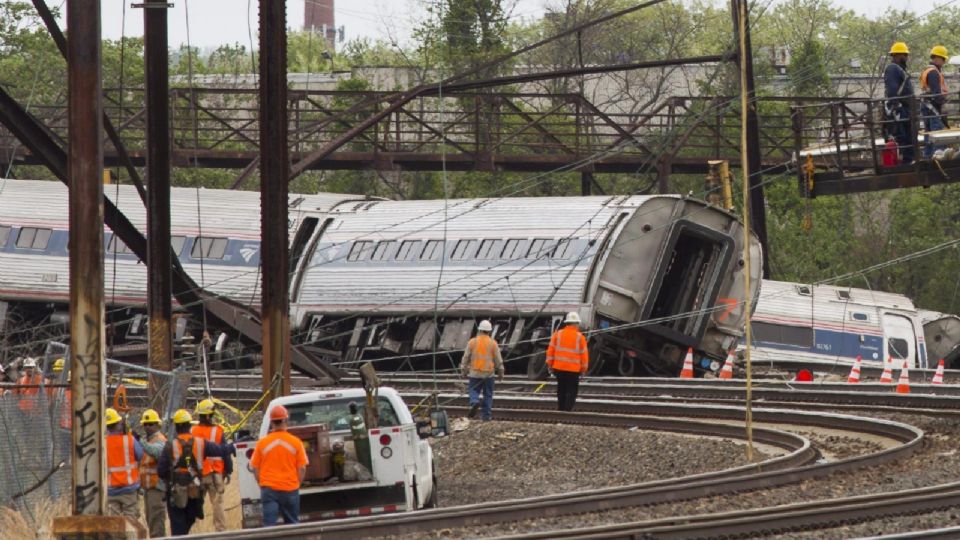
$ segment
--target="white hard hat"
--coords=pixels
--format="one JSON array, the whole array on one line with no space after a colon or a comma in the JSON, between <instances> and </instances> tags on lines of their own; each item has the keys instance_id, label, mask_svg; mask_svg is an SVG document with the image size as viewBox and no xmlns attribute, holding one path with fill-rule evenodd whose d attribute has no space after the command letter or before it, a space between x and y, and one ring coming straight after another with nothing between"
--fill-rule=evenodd
<instances>
[{"instance_id":1,"label":"white hard hat","mask_svg":"<svg viewBox=\"0 0 960 540\"><path fill-rule=\"evenodd\" d=\"M566 323L571 323L580 324L581 320L577 312L569 312L566 316L563 322Z\"/></svg>"},{"instance_id":2,"label":"white hard hat","mask_svg":"<svg viewBox=\"0 0 960 540\"><path fill-rule=\"evenodd\" d=\"M37 363L35 358L31 357L27 357L24 362L23 364L23 368L35 368L37 367Z\"/></svg>"},{"instance_id":3,"label":"white hard hat","mask_svg":"<svg viewBox=\"0 0 960 540\"><path fill-rule=\"evenodd\" d=\"M488 320L483 320L479 323L478 328L478 330L484 332L491 332L492 330L492 325L490 321Z\"/></svg>"}]
</instances>

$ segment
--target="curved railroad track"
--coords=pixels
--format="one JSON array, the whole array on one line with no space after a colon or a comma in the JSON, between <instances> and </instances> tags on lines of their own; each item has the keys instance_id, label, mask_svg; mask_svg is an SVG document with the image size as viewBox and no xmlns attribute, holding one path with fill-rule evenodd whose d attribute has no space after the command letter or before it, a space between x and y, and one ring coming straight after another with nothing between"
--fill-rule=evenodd
<instances>
[{"instance_id":1,"label":"curved railroad track","mask_svg":"<svg viewBox=\"0 0 960 540\"><path fill-rule=\"evenodd\" d=\"M594 490L366 518L353 518L334 522L305 524L269 530L270 537L339 539L402 534L417 534L440 529L454 529L562 515L602 511L630 506L646 506L780 486L906 458L920 447L924 435L919 429L902 423L846 415L769 409L754 409L754 420L759 423L822 427L885 438L894 443L883 450L827 463L813 463L809 442L790 434L762 428L758 431L764 439L781 448L790 449L788 454L763 463L693 476ZM608 400L584 400L577 405L582 409L575 413L555 412L553 399L523 397L502 397L497 400L497 416L505 420L580 423L615 426L636 426L653 429L701 429L707 426L712 434L727 437L743 434L743 426L729 423L742 420L744 412L741 407L654 403ZM453 412L465 412L465 401L457 396L439 396ZM264 536L264 530L233 531L220 538L258 538ZM416 403L429 394L410 394L407 399ZM709 423L694 422L690 419L713 419ZM672 418L684 418L682 425Z\"/></svg>"}]
</instances>

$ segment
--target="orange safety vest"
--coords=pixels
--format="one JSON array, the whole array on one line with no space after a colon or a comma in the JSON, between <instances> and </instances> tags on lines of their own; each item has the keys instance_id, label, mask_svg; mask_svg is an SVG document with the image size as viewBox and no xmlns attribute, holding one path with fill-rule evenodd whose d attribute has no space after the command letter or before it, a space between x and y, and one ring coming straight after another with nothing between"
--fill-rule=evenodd
<instances>
[{"instance_id":1,"label":"orange safety vest","mask_svg":"<svg viewBox=\"0 0 960 540\"><path fill-rule=\"evenodd\" d=\"M494 350L498 345L489 335L481 334L471 339L468 345L470 349L472 362L471 369L476 372L485 373L493 373L495 368L494 363Z\"/></svg>"},{"instance_id":2,"label":"orange safety vest","mask_svg":"<svg viewBox=\"0 0 960 540\"><path fill-rule=\"evenodd\" d=\"M574 325L569 325L553 333L546 355L548 366L557 371L585 373L588 367L589 359L586 339Z\"/></svg>"},{"instance_id":3,"label":"orange safety vest","mask_svg":"<svg viewBox=\"0 0 960 540\"><path fill-rule=\"evenodd\" d=\"M70 389L61 390L59 394L60 404L60 417L59 424L61 428L67 430L71 429L73 412L72 409L72 393Z\"/></svg>"},{"instance_id":4,"label":"orange safety vest","mask_svg":"<svg viewBox=\"0 0 960 540\"><path fill-rule=\"evenodd\" d=\"M929 91L928 74L932 71L936 71L939 77L940 81L941 94L945 95L949 92L945 83L945 78L942 71L931 65L926 68L922 73L920 77L920 84L921 90L925 93Z\"/></svg>"},{"instance_id":5,"label":"orange safety vest","mask_svg":"<svg viewBox=\"0 0 960 540\"><path fill-rule=\"evenodd\" d=\"M171 445L172 454L171 467L171 475L178 473L189 474L190 464L188 463L188 469L177 468L183 453L183 443L192 439L193 443L193 458L198 462L203 463L205 454L205 440L201 438L196 437L186 434L178 434ZM197 467L196 472L199 477L203 477L203 467Z\"/></svg>"},{"instance_id":6,"label":"orange safety vest","mask_svg":"<svg viewBox=\"0 0 960 540\"><path fill-rule=\"evenodd\" d=\"M145 489L154 489L158 487L159 479L157 468L158 460L150 456L145 450L140 466L140 471L142 486ZM158 431L151 436L152 439L158 439L160 443L168 441L162 433ZM157 440L148 439L149 442L153 443L157 442Z\"/></svg>"},{"instance_id":7,"label":"orange safety vest","mask_svg":"<svg viewBox=\"0 0 960 540\"><path fill-rule=\"evenodd\" d=\"M23 397L19 401L19 408L24 411L32 410L35 406L40 390L38 386L27 388L20 388L15 391ZM35 373L31 379L25 373L18 381L18 385L40 385L43 381L43 376L39 373Z\"/></svg>"},{"instance_id":8,"label":"orange safety vest","mask_svg":"<svg viewBox=\"0 0 960 540\"><path fill-rule=\"evenodd\" d=\"M132 434L115 433L106 435L107 464L109 487L118 488L133 485L139 482L139 471L135 453L135 440Z\"/></svg>"},{"instance_id":9,"label":"orange safety vest","mask_svg":"<svg viewBox=\"0 0 960 540\"><path fill-rule=\"evenodd\" d=\"M191 434L193 437L217 444L222 444L223 438L223 430L221 426L199 424L192 427ZM222 457L217 456L215 457L206 457L203 461L203 475L205 476L215 472L223 475L225 468L224 462Z\"/></svg>"}]
</instances>

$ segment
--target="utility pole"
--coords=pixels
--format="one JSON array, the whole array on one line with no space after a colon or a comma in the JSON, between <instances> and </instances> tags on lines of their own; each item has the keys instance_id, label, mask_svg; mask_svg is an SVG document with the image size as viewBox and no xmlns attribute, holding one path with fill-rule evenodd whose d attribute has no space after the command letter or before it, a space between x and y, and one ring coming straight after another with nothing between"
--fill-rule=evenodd
<instances>
[{"instance_id":1,"label":"utility pole","mask_svg":"<svg viewBox=\"0 0 960 540\"><path fill-rule=\"evenodd\" d=\"M285 23L286 0L259 0L260 31L259 96L261 205L261 236L263 351L263 389L274 396L290 394L290 342L288 285L289 281L288 216L288 181L290 170L288 156L286 30Z\"/></svg>"},{"instance_id":2,"label":"utility pole","mask_svg":"<svg viewBox=\"0 0 960 540\"><path fill-rule=\"evenodd\" d=\"M146 98L147 184L147 239L149 343L148 366L160 371L171 371L172 365L171 299L172 295L171 268L170 165L167 1L163 0L147 0L144 4L144 31ZM165 398L161 394L163 379L155 375L149 375L149 396L152 401L159 397L162 404Z\"/></svg>"},{"instance_id":3,"label":"utility pole","mask_svg":"<svg viewBox=\"0 0 960 540\"><path fill-rule=\"evenodd\" d=\"M102 168L103 150L100 30L100 1L69 0L66 7L68 50L68 116L69 226L70 338L72 408L74 412L72 437L73 515L104 515L106 510L106 483L103 411L105 379L104 368L105 335L104 331L103 200Z\"/></svg>"},{"instance_id":4,"label":"utility pole","mask_svg":"<svg viewBox=\"0 0 960 540\"><path fill-rule=\"evenodd\" d=\"M746 94L746 123L740 128L746 130L745 145L746 161L741 165L744 172L744 182L748 182L750 192L749 209L753 232L757 235L762 246L763 260L763 278L769 278L769 255L765 208L765 200L761 170L761 161L758 120L752 58L752 49L750 36L749 17L745 17L743 23L743 35L741 36L739 15L741 8L749 14L747 0L731 0L731 10L738 52L737 57L737 67L744 72L742 91Z\"/></svg>"}]
</instances>

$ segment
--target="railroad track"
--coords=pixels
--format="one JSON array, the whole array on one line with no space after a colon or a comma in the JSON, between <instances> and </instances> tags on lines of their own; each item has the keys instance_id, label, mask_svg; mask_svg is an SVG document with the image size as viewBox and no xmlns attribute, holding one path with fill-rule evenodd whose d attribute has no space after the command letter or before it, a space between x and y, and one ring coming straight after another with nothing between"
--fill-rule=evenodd
<instances>
[{"instance_id":1,"label":"railroad track","mask_svg":"<svg viewBox=\"0 0 960 540\"><path fill-rule=\"evenodd\" d=\"M763 423L824 427L883 437L895 443L880 451L827 463L810 463L809 443L772 430L763 432L763 436L781 448L794 448L779 461L773 461L707 474L618 487L508 501L504 501L366 518L355 518L326 523L315 523L270 529L269 536L280 538L316 538L320 536L325 540L401 534L413 534L442 529L453 529L571 514L602 511L631 506L645 506L775 487L905 458L919 448L923 435L919 429L901 423L844 415L768 409L755 409L754 420ZM528 397L498 398L497 416L509 420L526 421L584 423L595 425L669 427L669 418L724 420L707 423L720 436L743 435L743 428L726 422L742 420L744 412L740 407L628 402L609 400L586 400L580 403L582 410L575 413L553 412L554 400ZM261 538L265 531L249 530L199 537L220 538ZM441 399L449 402L448 410L464 413L466 403L461 397L444 395ZM429 395L424 393L406 396L413 403ZM694 429L694 424L678 425L676 429Z\"/></svg>"}]
</instances>

